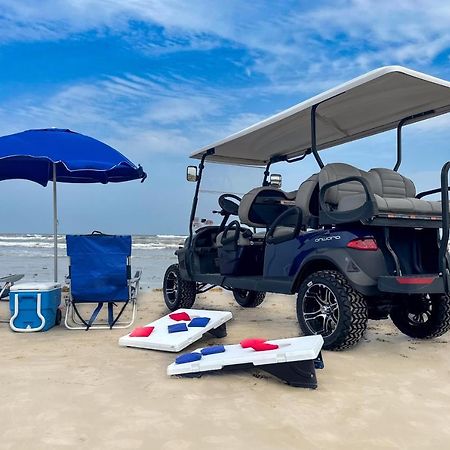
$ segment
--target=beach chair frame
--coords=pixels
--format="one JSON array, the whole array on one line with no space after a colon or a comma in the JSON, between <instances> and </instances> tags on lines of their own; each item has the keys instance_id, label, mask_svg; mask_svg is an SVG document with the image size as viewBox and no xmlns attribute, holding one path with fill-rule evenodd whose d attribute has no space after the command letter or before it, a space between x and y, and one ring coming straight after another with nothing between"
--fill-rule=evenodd
<instances>
[{"instance_id":1,"label":"beach chair frame","mask_svg":"<svg viewBox=\"0 0 450 450\"><path fill-rule=\"evenodd\" d=\"M107 323L104 324L100 323L89 325L88 321L84 318L74 302L70 292L70 278L66 277L66 283L69 287L69 293L65 303L66 307L64 325L69 329L76 330L99 329L110 329L115 328L124 329L129 327L134 323L137 310L137 302L139 290L140 280L142 272L138 270L133 277L128 280L130 296L130 300L125 302L111 325ZM119 320L126 308L130 303L132 307L131 318L128 320ZM115 302L110 302L109 305L115 305ZM96 304L95 302L89 303L82 303L84 304Z\"/></svg>"},{"instance_id":2,"label":"beach chair frame","mask_svg":"<svg viewBox=\"0 0 450 450\"><path fill-rule=\"evenodd\" d=\"M72 285L69 266L69 274L66 278L66 283L68 287L68 293L65 300L65 316L64 323L67 329L75 330L105 329L120 328L127 328L133 324L136 316L139 288L142 271L138 269L132 277L131 274L131 256L128 256L126 261L127 267L127 274L128 296L127 301L119 301L123 304L114 319L114 307L117 306L113 298L109 299L88 301L77 301L72 294ZM97 305L90 318L85 318L78 306L79 304L86 305ZM97 322L97 317L106 303L108 310L108 318L107 322ZM131 317L127 320L120 320L128 305L131 305Z\"/></svg>"}]
</instances>

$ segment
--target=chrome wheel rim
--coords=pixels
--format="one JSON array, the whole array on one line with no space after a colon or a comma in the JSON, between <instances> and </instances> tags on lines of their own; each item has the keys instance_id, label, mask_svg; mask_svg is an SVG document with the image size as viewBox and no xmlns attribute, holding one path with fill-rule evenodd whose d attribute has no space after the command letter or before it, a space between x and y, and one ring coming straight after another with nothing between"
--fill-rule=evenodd
<instances>
[{"instance_id":1,"label":"chrome wheel rim","mask_svg":"<svg viewBox=\"0 0 450 450\"><path fill-rule=\"evenodd\" d=\"M309 286L303 297L302 308L303 317L307 327L312 334L320 334L324 337L330 336L335 330L339 321L339 307L337 299L332 290L328 286L318 283Z\"/></svg>"},{"instance_id":2,"label":"chrome wheel rim","mask_svg":"<svg viewBox=\"0 0 450 450\"><path fill-rule=\"evenodd\" d=\"M169 302L171 304L176 302L178 295L178 277L176 273L172 271L167 274L166 280L165 291L166 297Z\"/></svg>"},{"instance_id":3,"label":"chrome wheel rim","mask_svg":"<svg viewBox=\"0 0 450 450\"><path fill-rule=\"evenodd\" d=\"M431 318L433 310L432 307L432 301L428 295L423 298L423 302L418 309L417 307L415 311L407 311L407 318L410 324L414 326L420 326L426 324Z\"/></svg>"}]
</instances>

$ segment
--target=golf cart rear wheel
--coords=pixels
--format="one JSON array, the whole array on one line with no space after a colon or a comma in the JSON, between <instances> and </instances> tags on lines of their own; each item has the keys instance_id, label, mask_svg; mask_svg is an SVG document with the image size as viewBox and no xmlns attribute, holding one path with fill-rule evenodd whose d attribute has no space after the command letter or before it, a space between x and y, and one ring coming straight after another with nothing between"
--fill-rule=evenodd
<instances>
[{"instance_id":1,"label":"golf cart rear wheel","mask_svg":"<svg viewBox=\"0 0 450 450\"><path fill-rule=\"evenodd\" d=\"M450 296L438 294L436 295L423 295L415 297L409 299L399 307L392 309L390 316L395 326L403 333L410 337L424 339L429 338L438 337L446 333L450 328Z\"/></svg>"},{"instance_id":2,"label":"golf cart rear wheel","mask_svg":"<svg viewBox=\"0 0 450 450\"><path fill-rule=\"evenodd\" d=\"M340 350L348 348L359 342L366 330L368 318L368 310L366 301L362 295L353 289L345 277L337 271L329 270L314 272L306 278L301 285L297 299L297 315L300 327L305 335L321 334L324 340L324 349L331 350Z\"/></svg>"},{"instance_id":3,"label":"golf cart rear wheel","mask_svg":"<svg viewBox=\"0 0 450 450\"><path fill-rule=\"evenodd\" d=\"M197 289L195 282L182 279L179 269L178 264L172 264L166 271L163 283L163 292L165 303L169 310L174 311L180 308L191 308L195 301Z\"/></svg>"},{"instance_id":4,"label":"golf cart rear wheel","mask_svg":"<svg viewBox=\"0 0 450 450\"><path fill-rule=\"evenodd\" d=\"M242 289L233 289L233 294L236 301L240 306L247 308L253 308L258 306L264 301L266 293L262 292L255 291Z\"/></svg>"}]
</instances>

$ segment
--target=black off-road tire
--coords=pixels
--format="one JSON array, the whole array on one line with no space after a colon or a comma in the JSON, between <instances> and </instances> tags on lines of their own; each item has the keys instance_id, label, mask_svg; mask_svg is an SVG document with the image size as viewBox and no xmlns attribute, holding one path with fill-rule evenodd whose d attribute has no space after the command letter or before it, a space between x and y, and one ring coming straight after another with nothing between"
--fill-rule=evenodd
<instances>
[{"instance_id":1,"label":"black off-road tire","mask_svg":"<svg viewBox=\"0 0 450 450\"><path fill-rule=\"evenodd\" d=\"M174 311L180 308L191 308L195 302L197 290L196 282L184 280L181 276L178 264L172 264L166 271L163 283L163 294L166 305L170 311Z\"/></svg>"},{"instance_id":2,"label":"black off-road tire","mask_svg":"<svg viewBox=\"0 0 450 450\"><path fill-rule=\"evenodd\" d=\"M236 301L239 305L245 308L254 308L260 305L264 301L266 294L265 292L261 292L249 290L241 289L233 289L233 294Z\"/></svg>"},{"instance_id":3,"label":"black off-road tire","mask_svg":"<svg viewBox=\"0 0 450 450\"><path fill-rule=\"evenodd\" d=\"M422 316L428 319L422 323L416 321L420 314L408 307L408 300L401 306L392 309L390 315L392 321L397 328L404 334L412 338L425 339L433 338L441 336L450 330L450 297L446 295L435 294L431 295L427 298L422 297L428 304L428 314L423 312Z\"/></svg>"},{"instance_id":4,"label":"black off-road tire","mask_svg":"<svg viewBox=\"0 0 450 450\"><path fill-rule=\"evenodd\" d=\"M297 299L297 315L300 327L304 335L321 334L327 333L314 332L308 325L303 312L305 299L305 295L310 287L317 285L327 287L333 294L335 298L334 302L337 306L338 316L335 327L330 334L323 336L324 340L324 344L323 348L327 350L342 350L353 346L359 342L363 335L367 327L368 317L368 310L367 303L364 297L353 288L345 277L337 271L331 270L322 270L314 273L308 276L302 283L300 287Z\"/></svg>"}]
</instances>

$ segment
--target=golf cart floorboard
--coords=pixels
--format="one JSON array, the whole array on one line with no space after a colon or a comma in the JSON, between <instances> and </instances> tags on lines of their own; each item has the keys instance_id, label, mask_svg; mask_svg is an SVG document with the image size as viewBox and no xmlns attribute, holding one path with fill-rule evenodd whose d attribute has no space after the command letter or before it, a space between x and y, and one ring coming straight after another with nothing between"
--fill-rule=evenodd
<instances>
[{"instance_id":1,"label":"golf cart floorboard","mask_svg":"<svg viewBox=\"0 0 450 450\"><path fill-rule=\"evenodd\" d=\"M293 279L287 278L255 276L225 276L218 274L200 274L193 277L193 280L197 282L210 284L225 287L265 292L271 292L283 294L292 294L291 289Z\"/></svg>"}]
</instances>

